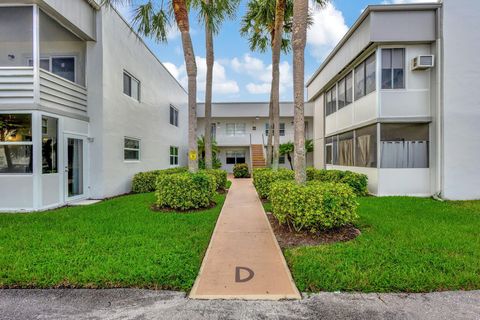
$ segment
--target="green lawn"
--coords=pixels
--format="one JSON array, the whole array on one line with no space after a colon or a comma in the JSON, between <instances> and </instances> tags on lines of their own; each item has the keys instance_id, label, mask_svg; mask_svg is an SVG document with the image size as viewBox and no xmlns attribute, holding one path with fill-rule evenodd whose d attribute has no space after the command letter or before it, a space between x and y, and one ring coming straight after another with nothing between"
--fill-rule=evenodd
<instances>
[{"instance_id":1,"label":"green lawn","mask_svg":"<svg viewBox=\"0 0 480 320\"><path fill-rule=\"evenodd\" d=\"M363 234L351 242L285 250L285 255L298 287L302 291L351 291L374 292L422 292L465 289L480 289L480 201L464 202L440 202L429 199L394 197L380 198L369 197L359 199L360 205L359 211L360 219L357 224Z\"/></svg>"},{"instance_id":2,"label":"green lawn","mask_svg":"<svg viewBox=\"0 0 480 320\"><path fill-rule=\"evenodd\" d=\"M154 194L141 194L120 197L87 207L72 207L41 213L19 214L0 214L0 287L36 287L45 288L61 286L84 287L134 287L187 290L191 288L197 275L203 257L225 198L224 194L216 197L217 206L209 210L187 214L165 213L153 212L149 209L154 200Z\"/></svg>"}]
</instances>

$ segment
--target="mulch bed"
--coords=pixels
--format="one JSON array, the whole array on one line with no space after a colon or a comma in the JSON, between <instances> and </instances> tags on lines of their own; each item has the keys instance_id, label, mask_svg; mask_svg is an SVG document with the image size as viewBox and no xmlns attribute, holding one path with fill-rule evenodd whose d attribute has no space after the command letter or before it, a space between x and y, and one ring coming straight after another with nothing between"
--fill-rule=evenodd
<instances>
[{"instance_id":1,"label":"mulch bed","mask_svg":"<svg viewBox=\"0 0 480 320\"><path fill-rule=\"evenodd\" d=\"M167 207L160 207L159 205L155 204L151 206L151 210L156 212L163 213L173 213L186 214L200 212L208 210L214 208L217 204L213 202L207 207L206 207L195 209L182 210L180 209L175 209Z\"/></svg>"},{"instance_id":2,"label":"mulch bed","mask_svg":"<svg viewBox=\"0 0 480 320\"><path fill-rule=\"evenodd\" d=\"M266 213L274 233L281 248L288 248L304 246L312 246L324 244L328 244L338 242L344 242L352 240L361 234L360 230L352 226L346 226L341 228L317 232L318 233L296 232L294 229L290 230L288 226L280 225L277 219L270 213Z\"/></svg>"}]
</instances>

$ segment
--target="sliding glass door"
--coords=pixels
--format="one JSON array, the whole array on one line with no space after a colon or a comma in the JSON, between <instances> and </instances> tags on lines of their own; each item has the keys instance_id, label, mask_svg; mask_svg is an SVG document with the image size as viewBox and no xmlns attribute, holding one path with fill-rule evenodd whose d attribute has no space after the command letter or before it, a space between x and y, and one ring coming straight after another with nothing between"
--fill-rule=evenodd
<instances>
[{"instance_id":1,"label":"sliding glass door","mask_svg":"<svg viewBox=\"0 0 480 320\"><path fill-rule=\"evenodd\" d=\"M66 136L65 139L65 185L66 193L65 191L66 200L72 200L76 198L82 198L85 194L85 179L86 145L84 137Z\"/></svg>"}]
</instances>

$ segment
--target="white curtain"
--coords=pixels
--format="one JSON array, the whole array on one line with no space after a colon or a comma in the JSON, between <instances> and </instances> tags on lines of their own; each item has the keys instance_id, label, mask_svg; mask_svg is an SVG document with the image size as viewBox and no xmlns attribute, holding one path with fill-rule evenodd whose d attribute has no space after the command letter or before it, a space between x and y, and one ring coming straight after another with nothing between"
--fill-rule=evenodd
<instances>
[{"instance_id":1,"label":"white curtain","mask_svg":"<svg viewBox=\"0 0 480 320\"><path fill-rule=\"evenodd\" d=\"M358 152L358 156L357 161L358 159L360 163L357 165L364 167L369 167L371 164L371 156L370 147L371 135L363 135L365 136L361 136L357 137Z\"/></svg>"},{"instance_id":2,"label":"white curtain","mask_svg":"<svg viewBox=\"0 0 480 320\"><path fill-rule=\"evenodd\" d=\"M340 165L349 166L353 166L354 163L353 158L353 153L354 155L353 148L353 139L348 139L350 140L344 140L339 142L339 151L340 157L339 161Z\"/></svg>"},{"instance_id":3,"label":"white curtain","mask_svg":"<svg viewBox=\"0 0 480 320\"><path fill-rule=\"evenodd\" d=\"M381 141L381 168L428 168L428 141Z\"/></svg>"}]
</instances>

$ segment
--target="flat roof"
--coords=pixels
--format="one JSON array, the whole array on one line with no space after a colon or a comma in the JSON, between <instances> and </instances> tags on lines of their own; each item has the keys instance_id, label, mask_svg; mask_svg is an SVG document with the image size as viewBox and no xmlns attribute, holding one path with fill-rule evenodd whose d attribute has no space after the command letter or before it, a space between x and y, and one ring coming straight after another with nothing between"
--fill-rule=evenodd
<instances>
[{"instance_id":1,"label":"flat roof","mask_svg":"<svg viewBox=\"0 0 480 320\"><path fill-rule=\"evenodd\" d=\"M405 4L395 4L373 5L369 5L362 13L356 21L319 67L306 83L307 87L313 82L318 75L332 59L336 54L343 46L349 39L358 28L364 20L368 17L371 12L401 11L411 10L412 11L418 11L436 9L442 7L442 0L438 0L440 3L427 3Z\"/></svg>"}]
</instances>

